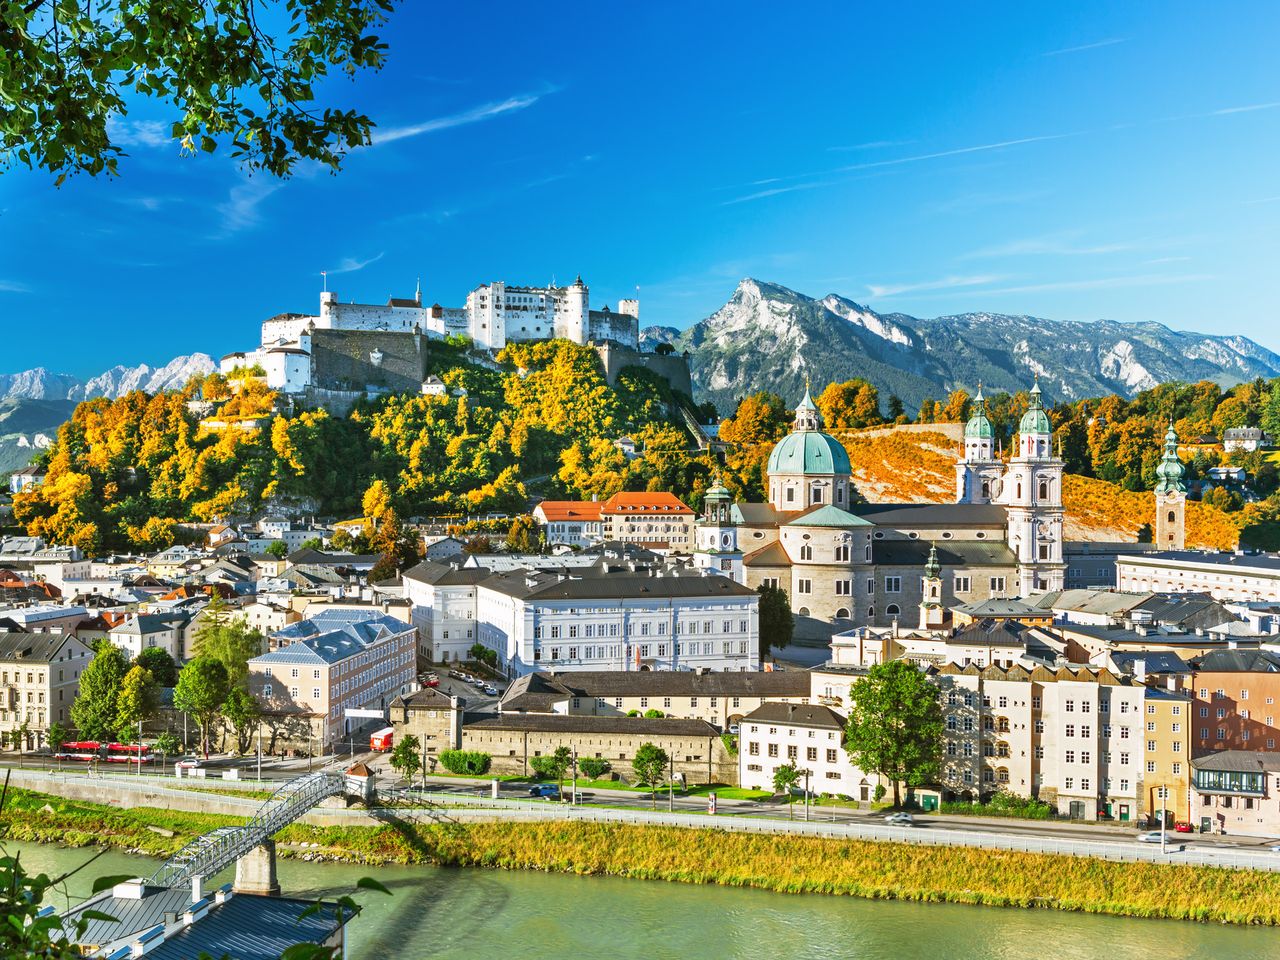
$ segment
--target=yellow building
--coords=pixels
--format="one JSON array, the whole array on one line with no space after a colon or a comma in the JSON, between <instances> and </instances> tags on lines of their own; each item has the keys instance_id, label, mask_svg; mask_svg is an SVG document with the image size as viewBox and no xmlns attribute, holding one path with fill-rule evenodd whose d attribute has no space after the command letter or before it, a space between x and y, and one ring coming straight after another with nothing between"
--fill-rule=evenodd
<instances>
[{"instance_id":1,"label":"yellow building","mask_svg":"<svg viewBox=\"0 0 1280 960\"><path fill-rule=\"evenodd\" d=\"M1161 807L1168 811L1167 818L1170 827L1177 822L1190 820L1191 747L1190 743L1191 699L1184 694L1162 688L1147 687L1144 700L1144 772L1142 782L1145 793L1142 806L1155 819Z\"/></svg>"}]
</instances>

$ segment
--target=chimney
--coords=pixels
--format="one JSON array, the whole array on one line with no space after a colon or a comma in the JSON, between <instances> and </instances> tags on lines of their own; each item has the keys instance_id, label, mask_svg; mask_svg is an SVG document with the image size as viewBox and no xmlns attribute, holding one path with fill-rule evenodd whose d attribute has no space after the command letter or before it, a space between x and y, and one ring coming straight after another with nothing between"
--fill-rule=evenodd
<instances>
[{"instance_id":1,"label":"chimney","mask_svg":"<svg viewBox=\"0 0 1280 960\"><path fill-rule=\"evenodd\" d=\"M202 888L202 877L198 875L194 875L191 881L191 903L196 903L203 899Z\"/></svg>"},{"instance_id":2,"label":"chimney","mask_svg":"<svg viewBox=\"0 0 1280 960\"><path fill-rule=\"evenodd\" d=\"M1147 676L1147 668L1145 660L1140 659L1134 662L1134 675L1136 680L1140 683L1145 683Z\"/></svg>"}]
</instances>

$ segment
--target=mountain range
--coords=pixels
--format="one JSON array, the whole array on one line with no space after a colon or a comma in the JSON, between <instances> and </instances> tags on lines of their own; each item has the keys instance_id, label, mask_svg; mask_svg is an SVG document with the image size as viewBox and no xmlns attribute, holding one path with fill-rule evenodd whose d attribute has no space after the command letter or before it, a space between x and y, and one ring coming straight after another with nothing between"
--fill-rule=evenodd
<instances>
[{"instance_id":1,"label":"mountain range","mask_svg":"<svg viewBox=\"0 0 1280 960\"><path fill-rule=\"evenodd\" d=\"M14 374L0 374L0 474L25 466L35 454L49 445L59 426L68 419L78 402L100 396L117 398L133 390L154 391L180 388L192 377L213 371L216 367L212 358L202 352L180 357L160 367L152 367L146 364L130 367L118 365L86 380L70 374L51 372L42 367Z\"/></svg>"},{"instance_id":2,"label":"mountain range","mask_svg":"<svg viewBox=\"0 0 1280 960\"><path fill-rule=\"evenodd\" d=\"M1047 399L1066 400L1116 393L1127 397L1163 382L1213 380L1223 387L1258 377L1280 377L1280 356L1247 338L1176 331L1156 322L1058 321L1022 315L975 313L921 319L898 313L882 314L835 293L816 299L774 283L745 278L725 305L689 328L646 327L641 340L651 345L662 341L688 353L697 400L710 400L728 414L741 396L766 388L793 402L802 394L807 378L819 390L829 382L861 377L876 385L883 398L895 393L913 411L926 399L942 399L955 388L974 390L980 381L988 393L1026 389L1037 374Z\"/></svg>"}]
</instances>

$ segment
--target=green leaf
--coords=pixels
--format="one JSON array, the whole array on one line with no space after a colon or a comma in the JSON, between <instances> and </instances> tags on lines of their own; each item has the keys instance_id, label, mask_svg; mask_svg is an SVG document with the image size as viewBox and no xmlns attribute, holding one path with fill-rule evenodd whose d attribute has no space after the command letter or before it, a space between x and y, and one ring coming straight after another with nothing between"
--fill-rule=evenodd
<instances>
[{"instance_id":1,"label":"green leaf","mask_svg":"<svg viewBox=\"0 0 1280 960\"><path fill-rule=\"evenodd\" d=\"M92 886L91 893L96 893L114 886L117 884L127 882L137 878L132 875L127 874L123 875L112 875L101 877L95 880Z\"/></svg>"},{"instance_id":2,"label":"green leaf","mask_svg":"<svg viewBox=\"0 0 1280 960\"><path fill-rule=\"evenodd\" d=\"M87 909L79 913L79 917L86 920L91 920L107 922L119 922L118 918L100 911L92 909Z\"/></svg>"}]
</instances>

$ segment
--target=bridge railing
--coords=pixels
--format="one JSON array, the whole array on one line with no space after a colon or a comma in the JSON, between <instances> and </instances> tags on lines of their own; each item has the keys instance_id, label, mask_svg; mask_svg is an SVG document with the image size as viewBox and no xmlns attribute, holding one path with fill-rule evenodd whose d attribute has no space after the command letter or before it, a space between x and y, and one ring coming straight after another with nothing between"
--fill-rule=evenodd
<instances>
[{"instance_id":1,"label":"bridge railing","mask_svg":"<svg viewBox=\"0 0 1280 960\"><path fill-rule=\"evenodd\" d=\"M233 863L325 799L342 793L346 786L341 774L315 773L286 782L260 807L252 819L243 825L219 828L190 842L158 869L147 882L150 886L175 887L189 882L196 876L211 876Z\"/></svg>"}]
</instances>

